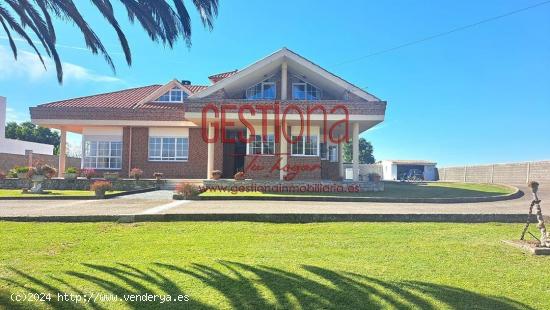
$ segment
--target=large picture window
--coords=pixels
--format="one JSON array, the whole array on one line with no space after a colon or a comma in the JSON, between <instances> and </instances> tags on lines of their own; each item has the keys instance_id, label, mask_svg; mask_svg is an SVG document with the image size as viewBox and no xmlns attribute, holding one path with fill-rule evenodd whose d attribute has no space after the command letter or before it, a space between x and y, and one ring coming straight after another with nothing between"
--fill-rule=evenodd
<instances>
[{"instance_id":1,"label":"large picture window","mask_svg":"<svg viewBox=\"0 0 550 310\"><path fill-rule=\"evenodd\" d=\"M148 157L150 161L181 161L188 160L189 146L189 141L188 137L149 137L149 148L148 146L149 153Z\"/></svg>"},{"instance_id":2,"label":"large picture window","mask_svg":"<svg viewBox=\"0 0 550 310\"><path fill-rule=\"evenodd\" d=\"M321 90L317 87L311 84L297 78L293 76L292 83L292 100L321 100Z\"/></svg>"},{"instance_id":3,"label":"large picture window","mask_svg":"<svg viewBox=\"0 0 550 310\"><path fill-rule=\"evenodd\" d=\"M122 157L122 142L118 141L85 141L84 145L83 168L106 169L121 169Z\"/></svg>"}]
</instances>

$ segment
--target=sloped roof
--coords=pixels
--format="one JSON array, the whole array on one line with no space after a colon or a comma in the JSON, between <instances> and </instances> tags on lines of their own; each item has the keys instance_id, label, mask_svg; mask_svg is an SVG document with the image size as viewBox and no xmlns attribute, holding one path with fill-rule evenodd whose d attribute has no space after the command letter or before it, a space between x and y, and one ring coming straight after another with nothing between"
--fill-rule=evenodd
<instances>
[{"instance_id":1,"label":"sloped roof","mask_svg":"<svg viewBox=\"0 0 550 310\"><path fill-rule=\"evenodd\" d=\"M39 105L39 107L50 107L54 108L69 107L109 108L131 108L139 102L162 86L156 84L146 86L128 89L106 93L69 99Z\"/></svg>"},{"instance_id":2,"label":"sloped roof","mask_svg":"<svg viewBox=\"0 0 550 310\"><path fill-rule=\"evenodd\" d=\"M215 74L208 77L211 82L213 83L217 83L217 82L226 78L233 75L238 72L238 69L234 69L236 70L221 73Z\"/></svg>"},{"instance_id":3,"label":"sloped roof","mask_svg":"<svg viewBox=\"0 0 550 310\"><path fill-rule=\"evenodd\" d=\"M357 86L330 72L302 56L292 51L285 47L283 48L260 60L259 60L239 71L234 71L228 76L216 82L207 89L198 94L193 94L190 98L201 98L212 94L221 89L226 89L232 85L235 85L240 79L244 80L248 77L253 76L259 72L272 69L285 61L292 61L298 67L305 69L336 87L344 89L355 95L368 101L380 101L380 99Z\"/></svg>"},{"instance_id":4,"label":"sloped roof","mask_svg":"<svg viewBox=\"0 0 550 310\"><path fill-rule=\"evenodd\" d=\"M210 86L202 85L183 85L185 88L189 90L193 94L198 92L209 87Z\"/></svg>"}]
</instances>

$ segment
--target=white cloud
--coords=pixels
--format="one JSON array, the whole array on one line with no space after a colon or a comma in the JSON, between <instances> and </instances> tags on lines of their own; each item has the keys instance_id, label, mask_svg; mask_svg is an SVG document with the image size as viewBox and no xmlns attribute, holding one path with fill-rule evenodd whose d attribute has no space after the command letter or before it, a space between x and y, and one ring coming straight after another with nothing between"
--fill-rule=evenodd
<instances>
[{"instance_id":1,"label":"white cloud","mask_svg":"<svg viewBox=\"0 0 550 310\"><path fill-rule=\"evenodd\" d=\"M5 80L17 78L25 78L34 81L41 81L47 79L52 79L56 82L56 77L55 66L52 60L44 58L48 70L45 70L38 57L33 53L25 51L19 49L17 62L13 57L11 50L0 44L0 80ZM97 74L84 67L72 63L62 62L64 74L63 78L65 82L76 81L107 82L121 82L121 79L114 77L105 75Z\"/></svg>"},{"instance_id":2,"label":"white cloud","mask_svg":"<svg viewBox=\"0 0 550 310\"><path fill-rule=\"evenodd\" d=\"M12 122L14 121L19 123L27 120L21 113L17 111L10 107L7 107L6 110L6 123L8 122Z\"/></svg>"}]
</instances>

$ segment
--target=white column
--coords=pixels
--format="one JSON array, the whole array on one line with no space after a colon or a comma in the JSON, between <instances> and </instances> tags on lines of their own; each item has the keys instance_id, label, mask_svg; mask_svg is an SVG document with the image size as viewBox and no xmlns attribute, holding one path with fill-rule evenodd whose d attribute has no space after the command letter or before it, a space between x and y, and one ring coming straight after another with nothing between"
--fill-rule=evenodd
<instances>
[{"instance_id":1,"label":"white column","mask_svg":"<svg viewBox=\"0 0 550 310\"><path fill-rule=\"evenodd\" d=\"M281 68L281 100L287 100L287 85L288 87L287 78L287 63L285 62L283 62Z\"/></svg>"},{"instance_id":2,"label":"white column","mask_svg":"<svg viewBox=\"0 0 550 310\"><path fill-rule=\"evenodd\" d=\"M344 149L345 141L341 141L338 145L338 153L339 171L339 175L342 179L345 177L344 164ZM343 137L344 136L340 135L339 139L342 139Z\"/></svg>"},{"instance_id":3,"label":"white column","mask_svg":"<svg viewBox=\"0 0 550 310\"><path fill-rule=\"evenodd\" d=\"M65 128L61 127L60 138L60 143L58 161L59 159L58 168L58 177L63 177L66 166L66 132Z\"/></svg>"},{"instance_id":4,"label":"white column","mask_svg":"<svg viewBox=\"0 0 550 310\"><path fill-rule=\"evenodd\" d=\"M353 166L353 180L358 182L359 178L359 123L354 123L353 126L353 134L352 138L353 152L353 158L352 162Z\"/></svg>"},{"instance_id":5,"label":"white column","mask_svg":"<svg viewBox=\"0 0 550 310\"><path fill-rule=\"evenodd\" d=\"M286 167L288 162L288 142L285 137L283 133L283 126L280 126L280 154L281 158L280 165L281 168ZM287 173L282 168L280 171L280 180L283 181Z\"/></svg>"},{"instance_id":6,"label":"white column","mask_svg":"<svg viewBox=\"0 0 550 310\"><path fill-rule=\"evenodd\" d=\"M215 143L213 142L209 142L208 144L207 157L207 174L206 179L210 179L212 175L212 173L214 169L214 151ZM211 140L215 135L214 130L216 129L211 124L207 124L208 128L208 136Z\"/></svg>"},{"instance_id":7,"label":"white column","mask_svg":"<svg viewBox=\"0 0 550 310\"><path fill-rule=\"evenodd\" d=\"M4 139L5 137L5 129L6 113L7 115L6 108L6 101L7 101L6 97L0 96L0 140Z\"/></svg>"}]
</instances>

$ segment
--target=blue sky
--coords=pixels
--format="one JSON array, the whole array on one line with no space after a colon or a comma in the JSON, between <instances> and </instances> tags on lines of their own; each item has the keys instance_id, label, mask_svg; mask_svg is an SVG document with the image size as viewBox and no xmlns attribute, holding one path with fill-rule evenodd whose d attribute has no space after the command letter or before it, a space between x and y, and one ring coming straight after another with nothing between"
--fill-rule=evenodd
<instances>
[{"instance_id":1,"label":"blue sky","mask_svg":"<svg viewBox=\"0 0 550 310\"><path fill-rule=\"evenodd\" d=\"M95 29L111 52L117 66L117 75L113 74L103 59L84 50L82 38L72 26L58 22L58 43L67 73L64 85L57 85L53 66L45 73L30 54L22 54L18 63L14 62L8 49L8 42L0 35L0 95L8 97L9 120L28 120L28 107L51 101L144 85L166 82L174 78L191 80L195 84L208 84L207 76L215 73L241 68L285 46L377 96L389 102L385 122L363 135L373 143L376 159L425 159L437 161L440 166L462 164L550 159L550 121L550 4L545 5L442 37L353 62L343 62L531 5L542 1L487 0L483 1L347 1L339 7L338 2L302 1L265 1L259 2L220 0L220 11L213 32L206 31L193 13L193 46L188 50L182 42L172 50L149 41L139 26L129 24L124 11L119 9L120 21L127 33L132 48L134 63L130 68L125 64L114 30L83 1L79 3ZM70 136L70 141L77 145L79 136ZM19 43L21 49L31 51L25 44Z\"/></svg>"}]
</instances>

